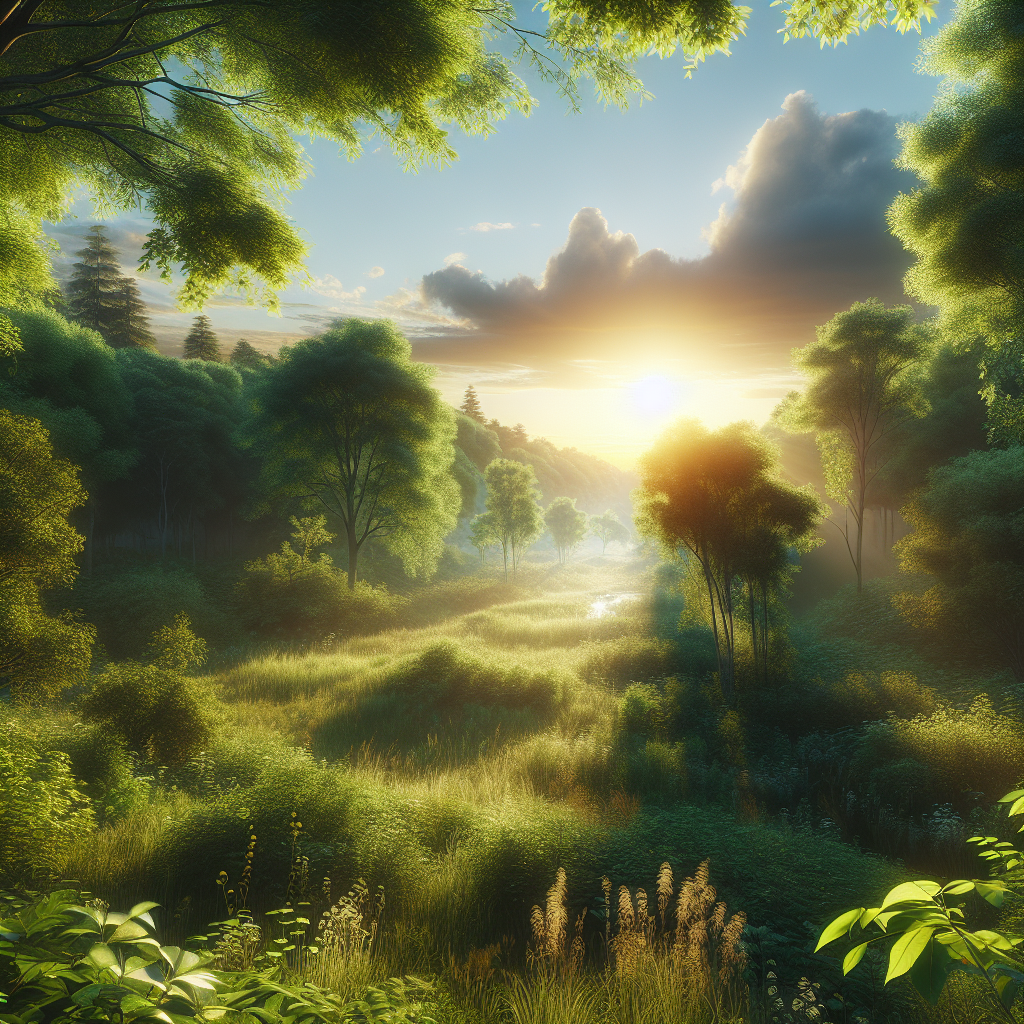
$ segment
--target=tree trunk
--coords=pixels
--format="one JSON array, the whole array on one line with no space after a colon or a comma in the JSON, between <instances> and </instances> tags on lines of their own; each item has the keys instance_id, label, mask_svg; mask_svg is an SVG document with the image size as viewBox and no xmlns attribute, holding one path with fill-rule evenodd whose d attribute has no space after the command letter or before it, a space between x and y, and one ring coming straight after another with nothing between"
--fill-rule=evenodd
<instances>
[{"instance_id":1,"label":"tree trunk","mask_svg":"<svg viewBox=\"0 0 1024 1024\"><path fill-rule=\"evenodd\" d=\"M86 510L87 514L84 553L83 575L88 576L92 575L95 522L95 498L90 495L87 501Z\"/></svg>"},{"instance_id":2,"label":"tree trunk","mask_svg":"<svg viewBox=\"0 0 1024 1024\"><path fill-rule=\"evenodd\" d=\"M356 538L354 525L350 525L347 529L348 553L348 573L347 577L349 590L354 590L357 582L357 564L359 549L360 545Z\"/></svg>"}]
</instances>

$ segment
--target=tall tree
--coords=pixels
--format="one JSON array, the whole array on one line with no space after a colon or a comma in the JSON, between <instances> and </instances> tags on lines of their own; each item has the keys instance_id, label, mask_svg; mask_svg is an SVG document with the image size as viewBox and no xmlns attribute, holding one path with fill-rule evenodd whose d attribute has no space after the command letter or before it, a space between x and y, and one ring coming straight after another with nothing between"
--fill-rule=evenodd
<instances>
[{"instance_id":1,"label":"tall tree","mask_svg":"<svg viewBox=\"0 0 1024 1024\"><path fill-rule=\"evenodd\" d=\"M690 70L707 55L724 50L743 32L748 10L728 1L687 0L659 5L559 0L547 4L548 28L540 34L516 26L514 6L408 0L399 4L246 0L138 0L130 6L72 0L13 0L0 7L0 203L18 214L3 224L4 250L17 256L0 264L0 295L15 269L31 261L42 219L58 220L77 187L83 185L116 209L146 208L156 224L146 243L146 263L184 270L183 303L200 304L210 291L235 283L252 295L283 286L301 263L305 247L270 195L277 187L297 185L305 169L296 135L325 136L355 155L363 125L384 137L411 164L454 157L445 124L484 134L512 108L528 113L534 102L512 67L527 59L543 77L553 78L573 103L579 76L591 77L603 99L621 103L643 91L631 65L649 52L685 54ZM823 6L788 0L786 31L835 41L870 24L888 23L891 5L902 31L930 12L933 0L863 0ZM512 57L491 40L504 32L522 44Z\"/></svg>"},{"instance_id":2,"label":"tall tree","mask_svg":"<svg viewBox=\"0 0 1024 1024\"><path fill-rule=\"evenodd\" d=\"M602 555L606 552L607 544L617 542L623 545L627 544L629 540L629 531L620 521L614 510L608 509L602 515L590 517L589 525L590 532L602 542Z\"/></svg>"},{"instance_id":3,"label":"tall tree","mask_svg":"<svg viewBox=\"0 0 1024 1024\"><path fill-rule=\"evenodd\" d=\"M460 411L470 418L481 424L485 421L476 391L473 385L469 385L466 389Z\"/></svg>"},{"instance_id":4,"label":"tall tree","mask_svg":"<svg viewBox=\"0 0 1024 1024\"><path fill-rule=\"evenodd\" d=\"M667 428L641 460L641 486L634 494L637 527L642 536L655 538L666 552L685 561L692 578L699 577L703 584L708 619L715 641L720 683L726 700L735 698L737 601L742 599L741 585L747 581L752 638L757 651L757 600L767 608L771 598L786 581L787 545L801 543L817 522L819 503L812 493L787 486L779 478L779 454L772 444L749 424L739 422L712 432L696 419L683 419ZM766 651L766 630L760 647Z\"/></svg>"},{"instance_id":5,"label":"tall tree","mask_svg":"<svg viewBox=\"0 0 1024 1024\"><path fill-rule=\"evenodd\" d=\"M192 330L185 337L183 345L183 358L187 360L198 359L214 362L223 362L222 355L218 339L212 328L209 318L204 315L199 315L194 318Z\"/></svg>"},{"instance_id":6,"label":"tall tree","mask_svg":"<svg viewBox=\"0 0 1024 1024\"><path fill-rule=\"evenodd\" d=\"M115 348L138 348L156 350L156 340L151 331L146 305L142 298L136 280L131 277L122 277L117 288L112 294L110 300L110 323L106 337L108 344Z\"/></svg>"},{"instance_id":7,"label":"tall tree","mask_svg":"<svg viewBox=\"0 0 1024 1024\"><path fill-rule=\"evenodd\" d=\"M491 517L494 532L502 548L505 576L507 580L510 560L514 576L523 555L530 545L542 533L543 521L538 500L540 495L534 471L530 466L509 459L497 459L488 465L485 474L487 489L487 512Z\"/></svg>"},{"instance_id":8,"label":"tall tree","mask_svg":"<svg viewBox=\"0 0 1024 1024\"><path fill-rule=\"evenodd\" d=\"M1024 47L1020 5L1006 0L959 0L953 20L923 45L922 70L946 78L933 108L921 121L900 126L903 149L898 164L920 176L924 186L897 197L889 211L891 229L917 258L906 277L907 293L938 307L944 334L966 345L983 336L989 349L982 362L992 439L1000 444L1024 443L1024 268L1021 255L1024 245L1024 146Z\"/></svg>"},{"instance_id":9,"label":"tall tree","mask_svg":"<svg viewBox=\"0 0 1024 1024\"><path fill-rule=\"evenodd\" d=\"M76 253L80 261L74 265L73 275L66 287L66 292L69 311L75 321L98 332L109 343L117 317L118 296L123 283L118 252L110 242L102 225L93 225L86 234L86 246Z\"/></svg>"},{"instance_id":10,"label":"tall tree","mask_svg":"<svg viewBox=\"0 0 1024 1024\"><path fill-rule=\"evenodd\" d=\"M409 574L432 571L443 549L443 538L455 527L461 498L452 473L455 430L454 415L431 384L435 370L411 359L411 346L392 322L350 320L290 348L284 358L254 382L255 411L248 434L264 462L264 482L268 492L296 498L339 519L348 548L348 586L355 588L359 553L370 538L399 556Z\"/></svg>"},{"instance_id":11,"label":"tall tree","mask_svg":"<svg viewBox=\"0 0 1024 1024\"><path fill-rule=\"evenodd\" d=\"M498 542L498 536L495 530L493 516L489 513L482 513L473 518L470 524L470 541L480 554L481 564L484 564L486 550Z\"/></svg>"},{"instance_id":12,"label":"tall tree","mask_svg":"<svg viewBox=\"0 0 1024 1024\"><path fill-rule=\"evenodd\" d=\"M75 555L82 549L83 538L68 522L69 513L86 499L74 465L53 455L47 432L38 420L0 408L0 689L8 686L19 699L36 700L52 697L87 675L95 629L66 614L55 617L46 613L41 600L41 591L58 585L69 586L77 574Z\"/></svg>"},{"instance_id":13,"label":"tall tree","mask_svg":"<svg viewBox=\"0 0 1024 1024\"><path fill-rule=\"evenodd\" d=\"M239 370L258 370L269 366L272 360L266 354L262 353L245 339L239 339L230 354L229 359L230 364Z\"/></svg>"},{"instance_id":14,"label":"tall tree","mask_svg":"<svg viewBox=\"0 0 1024 1024\"><path fill-rule=\"evenodd\" d=\"M924 595L900 594L898 606L912 622L933 632L939 643L1009 667L1019 681L1024 680L1024 506L1021 489L1024 478L1024 448L1018 445L1004 450L978 451L931 470L927 486L918 492L903 513L916 529L896 545L900 566L906 572L928 574L936 581Z\"/></svg>"},{"instance_id":15,"label":"tall tree","mask_svg":"<svg viewBox=\"0 0 1024 1024\"><path fill-rule=\"evenodd\" d=\"M575 508L575 499L562 496L555 499L544 513L544 521L556 546L560 564L565 564L568 557L583 540L587 531L587 514Z\"/></svg>"},{"instance_id":16,"label":"tall tree","mask_svg":"<svg viewBox=\"0 0 1024 1024\"><path fill-rule=\"evenodd\" d=\"M830 497L845 503L848 514L842 531L856 575L858 592L862 590L864 525L872 483L893 453L886 440L910 418L923 416L926 411L922 386L922 366L931 344L930 331L916 322L911 306L886 307L876 299L856 303L817 329L817 340L794 352L794 361L808 380L804 393L792 392L775 413L782 427L797 433L815 431ZM855 537L851 540L848 516L853 518Z\"/></svg>"}]
</instances>

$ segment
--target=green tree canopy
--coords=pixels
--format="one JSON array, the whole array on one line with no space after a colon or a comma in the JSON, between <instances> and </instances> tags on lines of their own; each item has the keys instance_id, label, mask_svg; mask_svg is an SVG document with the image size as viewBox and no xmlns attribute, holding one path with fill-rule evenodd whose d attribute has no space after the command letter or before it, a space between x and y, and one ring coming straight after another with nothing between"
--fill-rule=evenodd
<instances>
[{"instance_id":1,"label":"green tree canopy","mask_svg":"<svg viewBox=\"0 0 1024 1024\"><path fill-rule=\"evenodd\" d=\"M240 339L230 353L229 361L232 366L239 370L249 370L256 371L270 365L273 358L261 352L245 339Z\"/></svg>"},{"instance_id":2,"label":"green tree canopy","mask_svg":"<svg viewBox=\"0 0 1024 1024\"><path fill-rule=\"evenodd\" d=\"M510 560L514 575L524 553L543 530L543 519L538 501L540 494L535 474L530 466L508 459L496 459L486 468L485 475L487 490L486 508L495 535L502 548L506 580Z\"/></svg>"},{"instance_id":3,"label":"green tree canopy","mask_svg":"<svg viewBox=\"0 0 1024 1024\"><path fill-rule=\"evenodd\" d=\"M39 246L41 219L59 220L77 186L84 185L112 209L144 207L156 223L146 243L145 264L184 273L181 302L199 305L213 290L232 285L269 303L300 265L306 248L282 212L274 191L297 184L306 170L296 135L322 136L355 155L365 128L387 140L410 164L454 157L445 125L484 134L513 107L527 113L534 102L512 68L527 59L574 103L579 76L591 77L603 98L621 103L643 89L631 66L643 55L683 53L690 67L710 53L724 50L743 32L748 10L727 0L684 0L663 4L550 0L547 29L540 34L517 27L513 3L481 7L464 0L440 4L427 0L374 4L276 0L140 0L129 7L81 0L14 0L0 9L0 204L0 253L0 302L13 290L46 286L48 270ZM869 24L892 21L903 31L931 12L932 0L857 0L824 6L805 0L786 0L786 32L834 41ZM523 44L511 58L490 44L496 35L512 34Z\"/></svg>"},{"instance_id":4,"label":"green tree canopy","mask_svg":"<svg viewBox=\"0 0 1024 1024\"><path fill-rule=\"evenodd\" d=\"M223 361L218 339L207 316L200 314L194 318L193 326L184 339L183 348L183 358L187 360L199 359L214 362L219 362Z\"/></svg>"},{"instance_id":5,"label":"green tree canopy","mask_svg":"<svg viewBox=\"0 0 1024 1024\"><path fill-rule=\"evenodd\" d=\"M69 513L87 499L74 466L65 460L54 457L47 432L38 420L0 408L0 683L10 687L20 699L36 700L51 697L84 677L90 665L94 630L67 614L55 617L45 613L40 592L51 587L71 585L77 574L76 554L82 550L83 538L68 522Z\"/></svg>"},{"instance_id":6,"label":"green tree canopy","mask_svg":"<svg viewBox=\"0 0 1024 1024\"><path fill-rule=\"evenodd\" d=\"M625 546L629 541L630 534L628 530L620 521L614 510L608 509L602 515L590 517L589 526L590 532L602 542L602 554L604 554L609 543L619 543Z\"/></svg>"},{"instance_id":7,"label":"green tree canopy","mask_svg":"<svg viewBox=\"0 0 1024 1024\"><path fill-rule=\"evenodd\" d=\"M921 369L932 342L929 330L916 323L911 306L888 307L873 299L856 303L817 329L817 340L793 352L794 362L808 380L804 393L792 392L775 413L782 427L797 433L814 431L821 454L829 496L845 503L854 524L855 538L851 544L849 526L842 528L857 578L858 591L862 589L865 509L871 504L870 488L893 451L888 438L910 418L925 415Z\"/></svg>"},{"instance_id":8,"label":"green tree canopy","mask_svg":"<svg viewBox=\"0 0 1024 1024\"><path fill-rule=\"evenodd\" d=\"M1008 666L1019 680L1024 679L1024 503L1021 496L1024 477L1024 447L1013 446L1004 450L978 451L931 471L927 488L922 489L902 512L916 530L898 542L896 548L902 570L934 576L935 584L923 595L901 594L898 604L911 621L933 632L939 640Z\"/></svg>"},{"instance_id":9,"label":"green tree canopy","mask_svg":"<svg viewBox=\"0 0 1024 1024\"><path fill-rule=\"evenodd\" d=\"M255 409L248 434L264 464L263 481L269 493L295 498L340 520L348 550L349 586L355 587L359 552L371 538L400 557L408 573L432 572L443 549L443 539L455 526L461 499L452 472L455 433L454 416L432 385L434 369L411 360L411 346L392 322L350 320L288 349L280 361L254 382Z\"/></svg>"},{"instance_id":10,"label":"green tree canopy","mask_svg":"<svg viewBox=\"0 0 1024 1024\"><path fill-rule=\"evenodd\" d=\"M564 564L567 558L583 540L587 531L587 514L575 508L575 499L562 496L555 499L544 513L544 521L556 546L560 563Z\"/></svg>"},{"instance_id":11,"label":"green tree canopy","mask_svg":"<svg viewBox=\"0 0 1024 1024\"><path fill-rule=\"evenodd\" d=\"M757 651L758 601L762 601L766 616L771 598L789 579L788 547L806 548L820 516L820 501L808 490L794 488L779 479L779 454L769 440L747 423L736 423L712 432L696 419L682 419L668 428L640 461L641 487L634 493L635 521L642 536L655 538L666 552L687 562L690 570L701 577L706 595L707 616L715 639L721 688L728 701L735 696L736 616L737 583L747 582L752 636Z\"/></svg>"},{"instance_id":12,"label":"green tree canopy","mask_svg":"<svg viewBox=\"0 0 1024 1024\"><path fill-rule=\"evenodd\" d=\"M889 211L891 229L917 258L906 278L907 293L939 307L941 324L948 335L968 344L980 334L992 350L984 362L992 435L1003 443L1024 441L1024 227L1024 124L1019 113L1024 109L1024 48L1020 4L1009 0L958 0L954 19L923 45L922 70L946 78L933 108L921 121L900 126L903 149L898 164L920 176L924 186L896 198Z\"/></svg>"},{"instance_id":13,"label":"green tree canopy","mask_svg":"<svg viewBox=\"0 0 1024 1024\"><path fill-rule=\"evenodd\" d=\"M470 524L470 541L480 554L482 564L485 560L485 553L488 548L498 543L498 536L495 529L493 516L489 513L482 513L473 518Z\"/></svg>"}]
</instances>

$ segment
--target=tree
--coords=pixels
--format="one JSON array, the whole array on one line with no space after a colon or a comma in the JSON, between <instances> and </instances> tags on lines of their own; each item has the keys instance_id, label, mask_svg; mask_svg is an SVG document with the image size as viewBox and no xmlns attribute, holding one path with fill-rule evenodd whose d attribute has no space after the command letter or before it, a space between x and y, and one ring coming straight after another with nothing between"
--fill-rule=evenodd
<instances>
[{"instance_id":1,"label":"tree","mask_svg":"<svg viewBox=\"0 0 1024 1024\"><path fill-rule=\"evenodd\" d=\"M804 545L820 516L819 503L811 492L788 486L779 479L779 452L749 424L738 423L711 432L696 419L682 419L668 428L641 460L641 487L634 493L635 519L640 535L656 539L669 554L684 559L692 576L702 580L707 614L715 641L721 688L728 701L735 697L736 607L742 582L747 584L752 646L757 650L758 600L767 612L771 597L787 582L790 569L787 547ZM762 627L761 650L767 652L767 622Z\"/></svg>"},{"instance_id":2,"label":"tree","mask_svg":"<svg viewBox=\"0 0 1024 1024\"><path fill-rule=\"evenodd\" d=\"M982 363L992 440L1002 443L1024 443L1024 282L1020 255L1024 240L1024 128L1019 115L1024 106L1024 68L1019 5L1003 0L959 0L954 19L923 45L922 71L946 77L932 110L919 122L900 125L903 148L898 164L920 176L924 186L897 197L889 211L890 227L917 259L905 278L907 293L939 308L942 329L963 345L983 336L989 349Z\"/></svg>"},{"instance_id":3,"label":"tree","mask_svg":"<svg viewBox=\"0 0 1024 1024\"><path fill-rule=\"evenodd\" d=\"M234 500L240 491L240 454L233 439L242 417L241 399L242 383L237 372L224 364L202 360L182 361L139 349L124 349L115 353L122 376L134 399L135 412L130 429L140 454L135 468L110 497L125 528L146 531L154 523L162 557L173 543L180 557L190 550L193 560L197 558L203 526L209 515Z\"/></svg>"},{"instance_id":4,"label":"tree","mask_svg":"<svg viewBox=\"0 0 1024 1024\"><path fill-rule=\"evenodd\" d=\"M629 531L620 521L616 513L609 508L602 515L591 517L589 524L590 533L602 542L602 555L606 552L607 544L617 542L624 546L629 542Z\"/></svg>"},{"instance_id":5,"label":"tree","mask_svg":"<svg viewBox=\"0 0 1024 1024\"><path fill-rule=\"evenodd\" d=\"M187 360L198 359L214 362L223 362L222 355L217 337L212 328L209 318L204 315L197 315L194 320L192 328L184 340L183 347L183 358Z\"/></svg>"},{"instance_id":6,"label":"tree","mask_svg":"<svg viewBox=\"0 0 1024 1024\"><path fill-rule=\"evenodd\" d=\"M487 512L491 516L494 532L502 548L505 576L507 581L510 559L514 576L522 556L530 545L542 532L543 526L536 478L532 468L512 460L496 458L485 470L487 489Z\"/></svg>"},{"instance_id":7,"label":"tree","mask_svg":"<svg viewBox=\"0 0 1024 1024\"><path fill-rule=\"evenodd\" d=\"M483 513L476 516L470 524L470 540L473 546L477 548L481 559L481 564L485 564L485 550L498 542L498 536L495 529L493 516L489 513Z\"/></svg>"},{"instance_id":8,"label":"tree","mask_svg":"<svg viewBox=\"0 0 1024 1024\"><path fill-rule=\"evenodd\" d=\"M435 370L411 359L411 346L392 322L351 320L336 324L320 336L300 342L254 383L255 412L248 429L249 440L264 461L263 481L268 493L295 498L340 520L348 550L348 583L355 588L360 549L371 538L399 556L409 574L432 571L443 549L443 539L455 526L461 498L452 474L455 435L454 414L431 384Z\"/></svg>"},{"instance_id":9,"label":"tree","mask_svg":"<svg viewBox=\"0 0 1024 1024\"><path fill-rule=\"evenodd\" d=\"M269 366L272 360L265 354L256 349L253 345L244 339L240 339L230 353L229 361L232 366L239 370L250 370L255 371Z\"/></svg>"},{"instance_id":10,"label":"tree","mask_svg":"<svg viewBox=\"0 0 1024 1024\"><path fill-rule=\"evenodd\" d=\"M926 411L922 393L921 368L931 343L929 330L916 323L911 306L886 307L876 299L856 303L817 329L817 340L793 353L794 361L809 381L803 393L792 392L776 412L777 421L786 429L796 433L815 431L830 497L844 502L849 516L842 531L857 578L858 593L862 590L864 524L872 483L893 453L886 440L910 418L923 416ZM849 515L853 516L856 537L851 545Z\"/></svg>"},{"instance_id":11,"label":"tree","mask_svg":"<svg viewBox=\"0 0 1024 1024\"><path fill-rule=\"evenodd\" d=\"M68 614L49 616L42 605L41 591L57 586L70 586L78 572L74 556L82 550L83 538L68 522L69 513L87 499L74 466L65 460L54 457L47 432L39 421L0 408L0 678L19 699L36 700L54 697L63 689L85 678L90 664L95 629Z\"/></svg>"},{"instance_id":12,"label":"tree","mask_svg":"<svg viewBox=\"0 0 1024 1024\"><path fill-rule=\"evenodd\" d=\"M921 597L908 592L899 596L898 607L914 623L931 631L938 639L987 660L993 659L1009 667L1019 680L1024 679L1024 510L1021 495L1024 472L1024 447L1014 446L1004 450L977 451L930 471L927 484L902 512L915 529L895 546L902 570L933 576L935 584Z\"/></svg>"},{"instance_id":13,"label":"tree","mask_svg":"<svg viewBox=\"0 0 1024 1024\"><path fill-rule=\"evenodd\" d=\"M466 389L463 402L459 409L463 414L481 424L485 421L477 395L473 386L469 385Z\"/></svg>"},{"instance_id":14,"label":"tree","mask_svg":"<svg viewBox=\"0 0 1024 1024\"><path fill-rule=\"evenodd\" d=\"M105 484L127 477L138 456L131 425L134 407L113 350L95 332L68 321L52 310L26 311L10 309L7 314L19 333L22 352L17 356L16 371L12 376L0 377L0 403L21 414L38 418L48 431L55 453L79 467L89 496L84 510L85 554L85 574L91 572L94 526Z\"/></svg>"},{"instance_id":15,"label":"tree","mask_svg":"<svg viewBox=\"0 0 1024 1024\"><path fill-rule=\"evenodd\" d=\"M564 564L568 557L583 540L587 531L587 514L575 508L575 499L562 496L557 498L550 504L543 517L557 549L560 564Z\"/></svg>"},{"instance_id":16,"label":"tree","mask_svg":"<svg viewBox=\"0 0 1024 1024\"><path fill-rule=\"evenodd\" d=\"M111 245L102 225L94 225L86 234L86 246L76 253L80 259L66 288L69 311L75 321L98 332L109 343L117 316L118 295L124 280L121 273L118 251Z\"/></svg>"},{"instance_id":17,"label":"tree","mask_svg":"<svg viewBox=\"0 0 1024 1024\"><path fill-rule=\"evenodd\" d=\"M106 336L107 343L114 348L138 348L156 350L156 340L151 332L146 304L142 299L136 279L129 277L121 277L118 288L112 293L110 300L110 320Z\"/></svg>"},{"instance_id":18,"label":"tree","mask_svg":"<svg viewBox=\"0 0 1024 1024\"><path fill-rule=\"evenodd\" d=\"M412 165L427 160L445 162L455 157L443 124L486 135L511 107L528 114L534 102L512 67L526 59L575 105L579 76L593 78L600 97L625 105L631 94L645 95L631 65L649 52L685 54L688 69L742 35L748 10L730 3L689 0L662 5L555 0L547 6L548 27L542 34L516 27L513 7L408 0L397 6L292 0L139 0L130 7L70 0L13 0L0 9L0 204L16 214L3 228L14 259L0 263L0 296L22 264L39 274L36 246L42 218L58 221L76 187L84 185L112 208L145 208L156 223L146 242L144 265L181 268L186 278L180 301L199 305L212 291L233 283L269 303L302 261L304 246L268 192L297 184L306 168L295 135L326 136L353 155L359 152L361 126L383 137ZM812 34L833 42L874 23L895 22L902 31L931 15L931 0L860 0L826 7L790 0L784 26L790 35ZM496 34L512 34L521 45L512 58L487 45Z\"/></svg>"}]
</instances>

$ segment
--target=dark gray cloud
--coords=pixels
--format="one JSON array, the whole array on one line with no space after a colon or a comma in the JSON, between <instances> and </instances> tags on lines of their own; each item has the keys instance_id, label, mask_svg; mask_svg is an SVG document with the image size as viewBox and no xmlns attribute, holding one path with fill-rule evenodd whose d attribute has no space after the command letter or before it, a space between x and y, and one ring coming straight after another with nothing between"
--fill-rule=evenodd
<instances>
[{"instance_id":1,"label":"dark gray cloud","mask_svg":"<svg viewBox=\"0 0 1024 1024\"><path fill-rule=\"evenodd\" d=\"M715 186L735 193L706 232L710 253L695 260L677 259L658 249L641 253L632 234L611 231L598 209L584 208L574 217L564 249L549 258L542 282L523 276L494 283L456 263L423 277L421 301L471 322L473 329L416 342L420 359L471 364L510 362L553 368L584 359L627 359L644 347L694 362L750 370L786 366L792 346L812 339L814 327L855 301L874 296L890 303L905 300L901 282L909 257L886 229L885 210L897 192L913 187L913 177L894 168L896 120L883 111L864 110L836 115L821 115L811 97L802 91L787 97L781 115L766 122L753 137L741 159Z\"/></svg>"}]
</instances>

